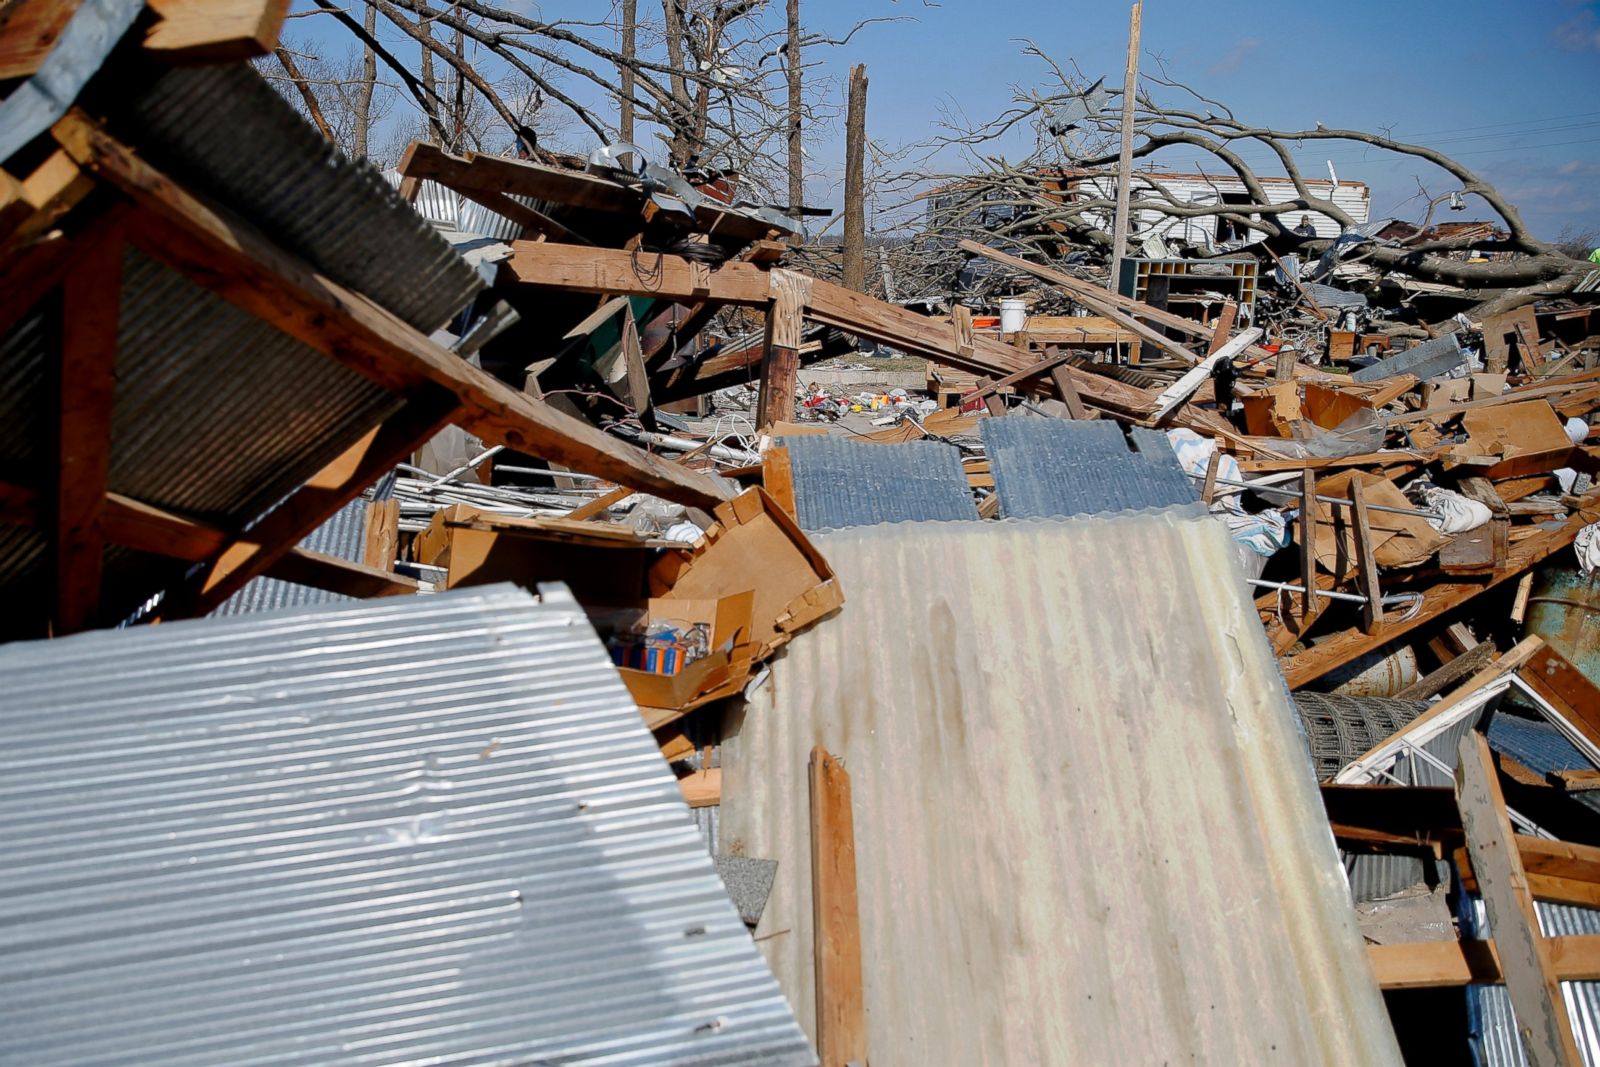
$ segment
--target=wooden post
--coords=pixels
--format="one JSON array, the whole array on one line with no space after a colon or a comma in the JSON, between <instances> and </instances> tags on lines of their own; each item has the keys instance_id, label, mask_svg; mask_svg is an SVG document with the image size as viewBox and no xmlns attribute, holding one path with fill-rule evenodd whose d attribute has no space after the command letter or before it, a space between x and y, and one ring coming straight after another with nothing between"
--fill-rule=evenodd
<instances>
[{"instance_id":1,"label":"wooden post","mask_svg":"<svg viewBox=\"0 0 1600 1067\"><path fill-rule=\"evenodd\" d=\"M1209 508L1214 499L1218 472L1223 454L1219 447L1213 451L1208 463L1201 495L1202 502Z\"/></svg>"},{"instance_id":2,"label":"wooden post","mask_svg":"<svg viewBox=\"0 0 1600 1067\"><path fill-rule=\"evenodd\" d=\"M1067 368L1059 365L1051 369L1050 376L1060 399L1067 408L1071 419L1082 420L1090 417ZM1054 358L1058 353L1057 346L1046 346L1047 358Z\"/></svg>"},{"instance_id":3,"label":"wooden post","mask_svg":"<svg viewBox=\"0 0 1600 1067\"><path fill-rule=\"evenodd\" d=\"M1581 1062L1548 945L1542 936L1523 864L1517 848L1487 740L1476 730L1461 740L1455 786L1471 862L1486 909L1521 1037L1532 1067L1576 1067Z\"/></svg>"},{"instance_id":4,"label":"wooden post","mask_svg":"<svg viewBox=\"0 0 1600 1067\"><path fill-rule=\"evenodd\" d=\"M771 272L770 284L771 300L768 306L764 356L758 396L757 425L762 428L793 419L804 309L809 295L809 278L791 271L776 269Z\"/></svg>"},{"instance_id":5,"label":"wooden post","mask_svg":"<svg viewBox=\"0 0 1600 1067\"><path fill-rule=\"evenodd\" d=\"M1369 519L1360 478L1356 477L1350 480L1351 523L1356 555L1356 579L1359 592L1366 598L1362 613L1362 631L1374 635L1381 627L1383 613L1377 567L1373 555Z\"/></svg>"},{"instance_id":6,"label":"wooden post","mask_svg":"<svg viewBox=\"0 0 1600 1067\"><path fill-rule=\"evenodd\" d=\"M1302 595L1301 630L1302 635L1317 613L1315 547L1316 524L1315 477L1311 469L1307 468L1301 471L1301 575L1304 588Z\"/></svg>"},{"instance_id":7,"label":"wooden post","mask_svg":"<svg viewBox=\"0 0 1600 1067\"><path fill-rule=\"evenodd\" d=\"M53 631L57 636L93 626L99 605L104 546L101 518L108 481L124 244L116 229L97 244L65 277L62 288L59 361L57 365L57 467L54 550L56 596Z\"/></svg>"},{"instance_id":8,"label":"wooden post","mask_svg":"<svg viewBox=\"0 0 1600 1067\"><path fill-rule=\"evenodd\" d=\"M819 745L812 749L809 767L811 824L811 848L816 997L816 1042L822 1067L837 1067L868 1063L850 778L835 758Z\"/></svg>"},{"instance_id":9,"label":"wooden post","mask_svg":"<svg viewBox=\"0 0 1600 1067\"><path fill-rule=\"evenodd\" d=\"M843 267L841 281L844 287L857 292L865 292L864 156L867 80L865 65L856 64L851 70L847 106L845 171L843 201Z\"/></svg>"},{"instance_id":10,"label":"wooden post","mask_svg":"<svg viewBox=\"0 0 1600 1067\"><path fill-rule=\"evenodd\" d=\"M1142 0L1133 4L1130 17L1129 42L1123 87L1121 125L1121 145L1119 157L1113 241L1113 251L1107 288L1114 293L1118 288L1121 262L1125 255L1129 225L1128 214L1129 210L1135 111L1137 94L1137 74L1142 15Z\"/></svg>"}]
</instances>

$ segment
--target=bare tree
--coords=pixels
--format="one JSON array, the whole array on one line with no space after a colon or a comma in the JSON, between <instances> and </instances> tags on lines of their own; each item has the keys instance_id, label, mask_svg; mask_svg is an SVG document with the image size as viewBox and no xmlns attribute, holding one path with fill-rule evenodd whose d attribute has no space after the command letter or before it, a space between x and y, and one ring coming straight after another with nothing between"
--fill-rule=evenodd
<instances>
[{"instance_id":1,"label":"bare tree","mask_svg":"<svg viewBox=\"0 0 1600 1067\"><path fill-rule=\"evenodd\" d=\"M850 74L846 129L846 160L843 199L843 285L861 292L865 289L865 194L863 174L867 93L866 66L855 65Z\"/></svg>"},{"instance_id":2,"label":"bare tree","mask_svg":"<svg viewBox=\"0 0 1600 1067\"><path fill-rule=\"evenodd\" d=\"M1433 164L1453 187L1428 198L1427 215L1415 236L1402 242L1366 242L1355 255L1381 270L1464 288L1466 298L1481 301L1480 314L1568 290L1590 269L1530 232L1514 205L1486 180L1439 151L1368 131L1323 128L1283 130L1247 123L1226 106L1167 76L1164 69L1143 78L1146 87L1137 90L1135 160L1180 159L1191 169L1243 187L1244 194L1197 203L1179 197L1155 171L1134 173L1131 217L1152 216L1160 220L1220 219L1279 250L1320 257L1334 242L1297 233L1293 222L1308 212L1321 213L1351 231L1358 223L1333 197L1319 195L1303 174L1294 151L1307 143L1354 143ZM1100 89L1076 70L1069 72L1030 42L1025 53L1042 62L1048 72L1043 85L1015 89L1012 106L991 120L975 124L947 114L943 133L923 149L912 166L892 179L902 193L902 214L921 213L933 246L948 247L951 238L967 236L998 238L1022 254L1055 258L1075 247L1098 255L1110 251L1115 213L1116 117L1108 105L1121 91ZM1500 219L1502 235L1441 236L1428 229L1434 210L1453 195L1477 197ZM1273 202L1262 177L1288 178L1295 194L1285 202ZM1032 147L1013 163L999 150L1032 134ZM1276 174L1246 160L1246 149L1264 150ZM1467 250L1497 254L1487 263L1452 254ZM951 158L965 166L949 168Z\"/></svg>"}]
</instances>

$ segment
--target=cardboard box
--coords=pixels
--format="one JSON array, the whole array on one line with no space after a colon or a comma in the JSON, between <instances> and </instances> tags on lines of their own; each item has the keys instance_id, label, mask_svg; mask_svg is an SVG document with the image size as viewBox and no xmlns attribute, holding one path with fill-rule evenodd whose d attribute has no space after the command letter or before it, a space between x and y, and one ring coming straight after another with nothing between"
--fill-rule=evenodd
<instances>
[{"instance_id":1,"label":"cardboard box","mask_svg":"<svg viewBox=\"0 0 1600 1067\"><path fill-rule=\"evenodd\" d=\"M1300 400L1298 383L1289 381L1245 395L1240 396L1248 433L1253 436L1289 438L1293 436L1292 424L1305 418Z\"/></svg>"},{"instance_id":2,"label":"cardboard box","mask_svg":"<svg viewBox=\"0 0 1600 1067\"><path fill-rule=\"evenodd\" d=\"M1546 400L1536 399L1466 411L1462 415L1462 424L1468 435L1468 441L1452 450L1452 456L1469 461L1477 457L1498 457L1499 461L1481 472L1487 478L1496 479L1548 472L1568 466L1574 447L1555 411Z\"/></svg>"},{"instance_id":3,"label":"cardboard box","mask_svg":"<svg viewBox=\"0 0 1600 1067\"><path fill-rule=\"evenodd\" d=\"M715 508L716 522L692 550L666 553L652 568L649 576L651 595L696 599L719 599L734 593L753 589L752 640L755 661L764 660L798 631L842 605L844 598L831 568L789 515L758 486Z\"/></svg>"},{"instance_id":4,"label":"cardboard box","mask_svg":"<svg viewBox=\"0 0 1600 1067\"><path fill-rule=\"evenodd\" d=\"M741 688L752 669L750 638L754 592L749 590L713 600L666 596L649 599L646 622L704 623L710 628L710 654L689 664L677 674L667 675L622 667L617 669L640 708L678 711L679 715ZM646 714L657 726L675 717Z\"/></svg>"}]
</instances>

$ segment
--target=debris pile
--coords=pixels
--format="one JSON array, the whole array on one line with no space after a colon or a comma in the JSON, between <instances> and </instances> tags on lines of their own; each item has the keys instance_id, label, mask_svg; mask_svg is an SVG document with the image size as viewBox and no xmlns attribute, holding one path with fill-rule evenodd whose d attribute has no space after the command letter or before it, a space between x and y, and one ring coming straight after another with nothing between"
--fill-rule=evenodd
<instances>
[{"instance_id":1,"label":"debris pile","mask_svg":"<svg viewBox=\"0 0 1600 1067\"><path fill-rule=\"evenodd\" d=\"M389 176L333 151L244 61L277 41L271 3L249 24L182 17L168 4L26 5L0 28L11 84L0 218L0 543L0 664L11 684L1 731L0 1059L88 1064L133 1047L151 1061L924 1062L935 1047L951 1062L1385 1062L1524 1044L1530 1063L1600 1058L1586 1019L1600 988L1600 336L1590 333L1595 285L1478 300L1383 268L1408 243L1495 240L1494 232L1307 218L1299 252L1232 235L1224 248L1154 234L1116 265L1064 224L1030 245L975 231L944 249L964 263L945 290L896 303L802 269L803 214L745 201L732 177L677 172L624 143L564 163L412 146ZM1438 997L1425 1038L1401 990ZM1093 175L1053 174L1065 206ZM240 130L252 135L253 167L236 166Z\"/></svg>"}]
</instances>

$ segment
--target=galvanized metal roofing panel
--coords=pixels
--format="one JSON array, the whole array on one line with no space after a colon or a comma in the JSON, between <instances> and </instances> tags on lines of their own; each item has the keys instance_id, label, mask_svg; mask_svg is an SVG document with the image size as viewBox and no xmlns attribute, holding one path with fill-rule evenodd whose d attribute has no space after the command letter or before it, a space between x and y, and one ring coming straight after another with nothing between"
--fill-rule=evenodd
<instances>
[{"instance_id":1,"label":"galvanized metal roofing panel","mask_svg":"<svg viewBox=\"0 0 1600 1067\"><path fill-rule=\"evenodd\" d=\"M346 595L269 577L262 576L253 579L213 611L211 615L240 615L316 604L349 602L355 599ZM328 521L301 540L299 547L353 562L362 562L365 550L367 500L358 497L332 516Z\"/></svg>"},{"instance_id":2,"label":"galvanized metal roofing panel","mask_svg":"<svg viewBox=\"0 0 1600 1067\"><path fill-rule=\"evenodd\" d=\"M547 587L543 602L508 586L137 629L0 647L8 704L0 729L0 1061L31 1064L725 1063L814 1062L790 1011L727 896L672 776L584 614L562 587Z\"/></svg>"},{"instance_id":3,"label":"galvanized metal roofing panel","mask_svg":"<svg viewBox=\"0 0 1600 1067\"><path fill-rule=\"evenodd\" d=\"M246 63L174 68L162 74L147 90L126 101L126 112L112 118L154 163L224 203L336 281L375 300L415 328L428 334L446 323L482 286L479 278L368 163L349 160L333 147Z\"/></svg>"},{"instance_id":4,"label":"galvanized metal roofing panel","mask_svg":"<svg viewBox=\"0 0 1600 1067\"><path fill-rule=\"evenodd\" d=\"M777 880L756 936L786 932L759 942L806 1027L814 1025L808 763L813 744L837 753L851 776L869 1056L881 1063L1398 1063L1400 1058L1363 946L1293 714L1223 527L1209 519L1167 511L1068 521L911 523L852 528L813 537L852 595L837 616L794 637L722 744L721 849L778 860Z\"/></svg>"},{"instance_id":5,"label":"galvanized metal roofing panel","mask_svg":"<svg viewBox=\"0 0 1600 1067\"><path fill-rule=\"evenodd\" d=\"M895 444L863 443L826 435L795 435L782 440L789 452L798 521L807 530L834 529L888 522L978 519L978 514L961 465L958 449L944 443L924 441Z\"/></svg>"},{"instance_id":6,"label":"galvanized metal roofing panel","mask_svg":"<svg viewBox=\"0 0 1600 1067\"><path fill-rule=\"evenodd\" d=\"M1471 1043L1482 1067L1529 1067L1508 991L1504 985L1470 984L1466 990ZM1600 1067L1600 981L1562 981L1560 987L1584 1067ZM1534 904L1543 936L1550 937L1600 934L1600 910L1535 900ZM1459 911L1463 937L1487 939L1493 935L1481 897L1464 894Z\"/></svg>"},{"instance_id":7,"label":"galvanized metal roofing panel","mask_svg":"<svg viewBox=\"0 0 1600 1067\"><path fill-rule=\"evenodd\" d=\"M112 431L111 488L145 502L237 527L253 520L399 408L403 401L358 373L286 335L139 252L130 250L126 259L116 371L117 379Z\"/></svg>"},{"instance_id":8,"label":"galvanized metal roofing panel","mask_svg":"<svg viewBox=\"0 0 1600 1067\"><path fill-rule=\"evenodd\" d=\"M1113 420L1074 420L1021 416L981 419L980 428L1004 518L1055 518L1198 503L1197 493L1168 446L1164 456L1152 450L1134 452Z\"/></svg>"}]
</instances>

